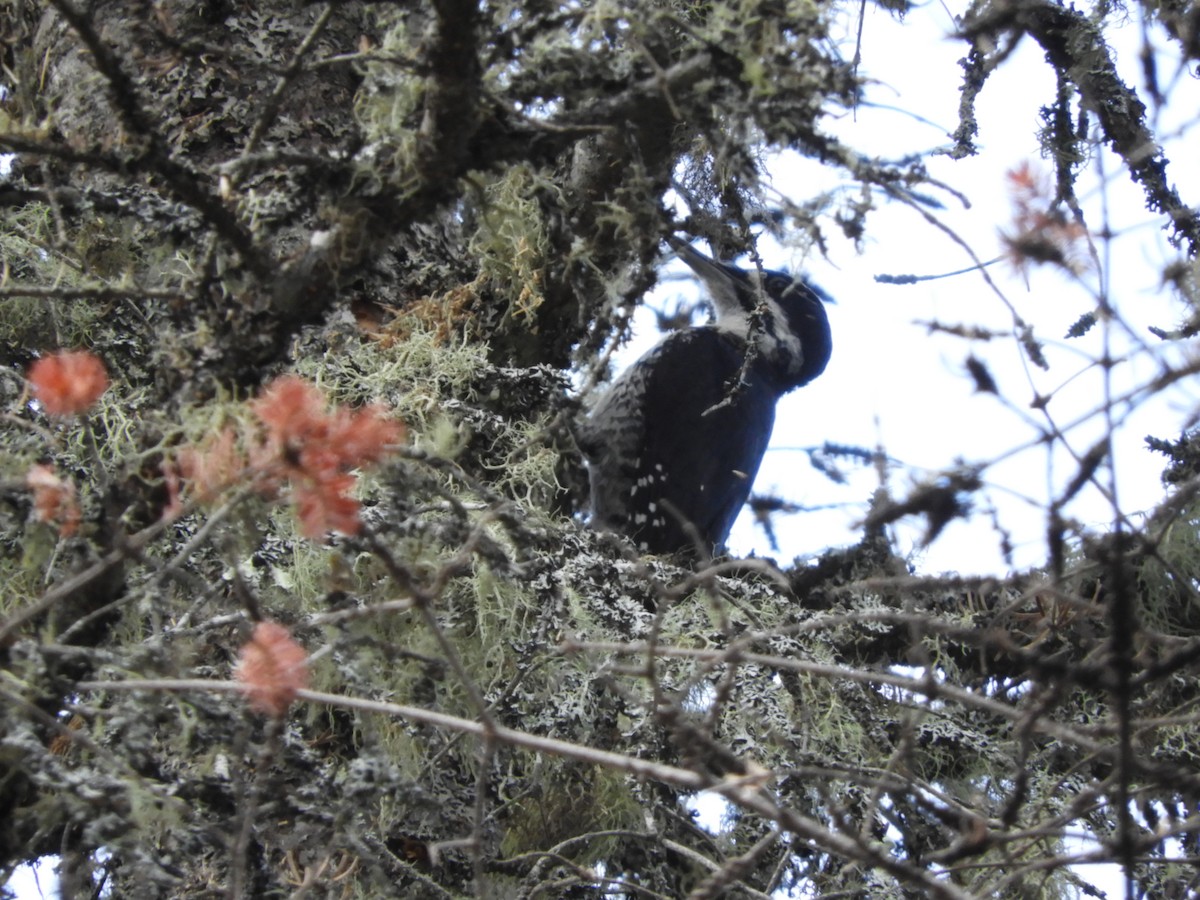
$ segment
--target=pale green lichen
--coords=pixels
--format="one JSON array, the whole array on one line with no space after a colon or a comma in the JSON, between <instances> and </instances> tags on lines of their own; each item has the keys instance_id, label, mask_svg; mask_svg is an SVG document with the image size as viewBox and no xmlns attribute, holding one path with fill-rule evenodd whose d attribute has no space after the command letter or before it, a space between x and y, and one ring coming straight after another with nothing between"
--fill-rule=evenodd
<instances>
[{"instance_id":1,"label":"pale green lichen","mask_svg":"<svg viewBox=\"0 0 1200 900\"><path fill-rule=\"evenodd\" d=\"M531 323L544 300L543 272L552 251L547 229L545 211L538 195L542 192L554 197L560 207L565 201L560 188L526 164L510 167L502 176L488 182L482 193L479 225L471 241L470 251L479 258L481 278L508 298L508 318Z\"/></svg>"}]
</instances>

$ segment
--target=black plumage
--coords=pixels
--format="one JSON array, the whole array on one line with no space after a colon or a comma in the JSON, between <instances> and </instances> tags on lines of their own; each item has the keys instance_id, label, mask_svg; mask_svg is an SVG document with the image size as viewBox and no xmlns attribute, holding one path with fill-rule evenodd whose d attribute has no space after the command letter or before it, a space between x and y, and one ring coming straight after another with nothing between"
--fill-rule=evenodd
<instances>
[{"instance_id":1,"label":"black plumage","mask_svg":"<svg viewBox=\"0 0 1200 900\"><path fill-rule=\"evenodd\" d=\"M666 336L619 377L582 425L578 436L590 469L592 525L628 535L643 552L666 553L701 548L705 552L719 551L749 493L772 432L776 402L783 394L812 380L824 370L832 347L822 292L806 280L773 270L760 273L710 259L682 242L672 241L678 254L704 281L717 312L716 324L683 329Z\"/></svg>"}]
</instances>

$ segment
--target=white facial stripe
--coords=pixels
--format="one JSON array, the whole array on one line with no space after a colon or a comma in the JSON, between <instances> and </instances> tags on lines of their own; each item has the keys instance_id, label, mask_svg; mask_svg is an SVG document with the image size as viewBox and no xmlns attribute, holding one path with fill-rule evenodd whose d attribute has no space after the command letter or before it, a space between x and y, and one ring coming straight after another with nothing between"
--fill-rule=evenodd
<instances>
[{"instance_id":1,"label":"white facial stripe","mask_svg":"<svg viewBox=\"0 0 1200 900\"><path fill-rule=\"evenodd\" d=\"M735 285L723 277L709 281L706 277L704 282L711 300L716 309L718 321L740 314L744 316L746 312L741 305Z\"/></svg>"},{"instance_id":2,"label":"white facial stripe","mask_svg":"<svg viewBox=\"0 0 1200 900\"><path fill-rule=\"evenodd\" d=\"M748 341L752 333L758 352L774 363L787 362L789 374L799 372L803 365L803 347L800 337L791 330L786 314L778 302L764 294L760 300L765 306L766 319L760 327L752 327L752 314L739 307L721 311L716 326L721 330Z\"/></svg>"},{"instance_id":3,"label":"white facial stripe","mask_svg":"<svg viewBox=\"0 0 1200 900\"><path fill-rule=\"evenodd\" d=\"M803 364L803 346L800 338L788 325L788 319L783 309L774 299L766 298L766 304L774 327L769 330L773 333L759 335L757 341L760 350L771 359L793 361L793 365L789 367L790 371L798 372Z\"/></svg>"}]
</instances>

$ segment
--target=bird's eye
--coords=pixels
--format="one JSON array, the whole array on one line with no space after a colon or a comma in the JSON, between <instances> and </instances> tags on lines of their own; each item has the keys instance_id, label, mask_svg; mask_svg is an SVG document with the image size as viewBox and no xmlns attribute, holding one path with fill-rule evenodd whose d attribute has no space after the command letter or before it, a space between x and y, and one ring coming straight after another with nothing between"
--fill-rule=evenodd
<instances>
[{"instance_id":1,"label":"bird's eye","mask_svg":"<svg viewBox=\"0 0 1200 900\"><path fill-rule=\"evenodd\" d=\"M765 287L768 293L776 297L781 296L787 291L791 284L791 279L776 275L771 275L767 278Z\"/></svg>"}]
</instances>

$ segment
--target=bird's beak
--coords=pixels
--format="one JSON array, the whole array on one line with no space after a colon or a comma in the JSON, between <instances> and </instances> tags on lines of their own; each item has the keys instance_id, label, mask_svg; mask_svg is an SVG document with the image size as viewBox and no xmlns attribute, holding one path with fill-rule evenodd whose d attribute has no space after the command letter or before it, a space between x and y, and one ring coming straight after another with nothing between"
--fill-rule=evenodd
<instances>
[{"instance_id":1,"label":"bird's beak","mask_svg":"<svg viewBox=\"0 0 1200 900\"><path fill-rule=\"evenodd\" d=\"M672 236L666 239L678 257L702 279L707 287L713 301L719 310L735 310L743 307L738 286L746 281L746 275L736 267L727 265L704 255L682 240Z\"/></svg>"}]
</instances>

